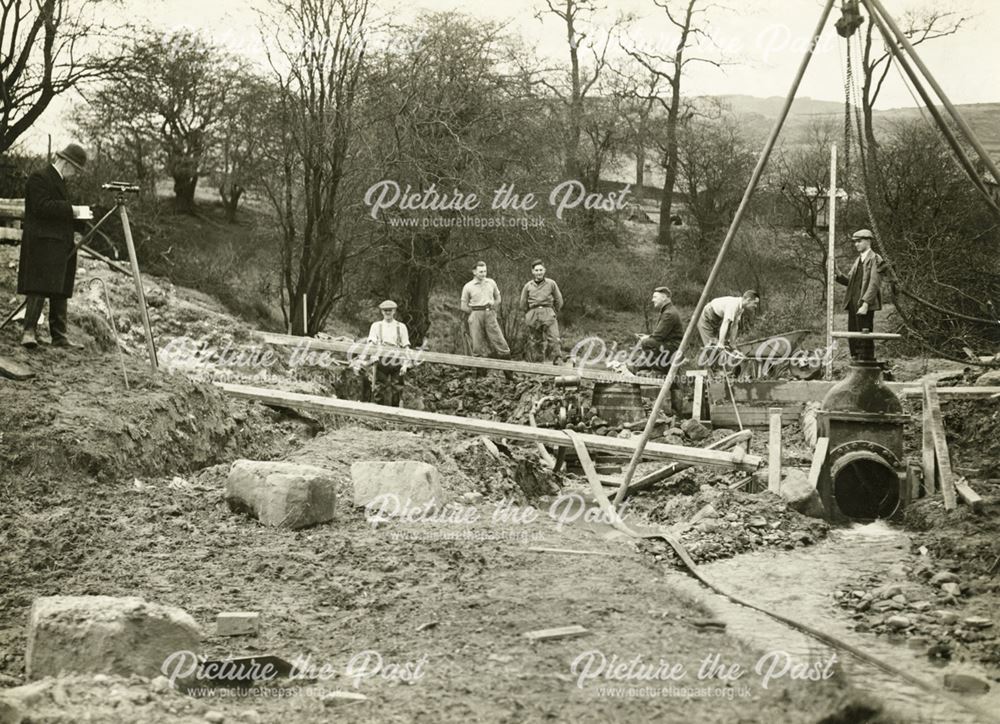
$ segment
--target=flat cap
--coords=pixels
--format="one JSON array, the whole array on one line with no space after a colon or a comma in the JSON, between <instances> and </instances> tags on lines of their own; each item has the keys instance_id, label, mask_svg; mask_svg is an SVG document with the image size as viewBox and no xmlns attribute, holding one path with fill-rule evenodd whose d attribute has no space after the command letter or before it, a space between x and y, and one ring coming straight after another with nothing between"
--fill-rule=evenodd
<instances>
[{"instance_id":1,"label":"flat cap","mask_svg":"<svg viewBox=\"0 0 1000 724\"><path fill-rule=\"evenodd\" d=\"M665 286L659 286L654 289L654 293L661 293L668 296L671 296L671 292L669 288Z\"/></svg>"},{"instance_id":2,"label":"flat cap","mask_svg":"<svg viewBox=\"0 0 1000 724\"><path fill-rule=\"evenodd\" d=\"M397 305L394 301L390 300L385 300L379 305L379 309L386 310L393 309L397 309Z\"/></svg>"},{"instance_id":3,"label":"flat cap","mask_svg":"<svg viewBox=\"0 0 1000 724\"><path fill-rule=\"evenodd\" d=\"M872 231L868 229L860 229L852 234L852 239L874 239L874 235Z\"/></svg>"}]
</instances>

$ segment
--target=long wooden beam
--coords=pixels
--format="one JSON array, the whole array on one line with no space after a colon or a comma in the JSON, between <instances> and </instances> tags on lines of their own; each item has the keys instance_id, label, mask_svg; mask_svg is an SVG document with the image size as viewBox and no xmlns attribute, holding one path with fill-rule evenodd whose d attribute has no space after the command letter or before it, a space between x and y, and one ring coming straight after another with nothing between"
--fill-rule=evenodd
<instances>
[{"instance_id":1,"label":"long wooden beam","mask_svg":"<svg viewBox=\"0 0 1000 724\"><path fill-rule=\"evenodd\" d=\"M366 342L340 341L319 339L260 331L255 335L265 343L296 348L296 353L300 353L303 359L310 352L321 351L371 356L380 353L398 356L405 355L416 363L436 363L454 366L495 370L556 377L561 376L578 376L587 380L657 387L662 386L663 378L635 376L628 377L611 372L586 368L561 366L512 360L506 360L459 355L415 349L402 350L397 347Z\"/></svg>"},{"instance_id":2,"label":"long wooden beam","mask_svg":"<svg viewBox=\"0 0 1000 724\"><path fill-rule=\"evenodd\" d=\"M789 381L762 380L750 382L732 382L732 389L737 402L786 403L821 401L826 394L836 382L818 381ZM974 386L939 387L938 391L940 398L954 398L991 397L1000 392L1000 387ZM888 386L894 393L907 397L922 397L923 391L916 380L912 382L888 382ZM724 382L711 382L709 386L710 397L713 401L728 400L728 394Z\"/></svg>"},{"instance_id":3,"label":"long wooden beam","mask_svg":"<svg viewBox=\"0 0 1000 724\"><path fill-rule=\"evenodd\" d=\"M215 383L225 392L234 397L299 409L375 419L413 425L455 430L490 437L502 437L563 447L573 447L570 437L560 430L541 428L392 407L341 399L287 392L271 389L224 383ZM753 471L761 464L761 457L710 449L653 443L646 447L645 457L692 464ZM632 440L597 435L576 433L589 449L621 455L634 452L636 445Z\"/></svg>"}]
</instances>

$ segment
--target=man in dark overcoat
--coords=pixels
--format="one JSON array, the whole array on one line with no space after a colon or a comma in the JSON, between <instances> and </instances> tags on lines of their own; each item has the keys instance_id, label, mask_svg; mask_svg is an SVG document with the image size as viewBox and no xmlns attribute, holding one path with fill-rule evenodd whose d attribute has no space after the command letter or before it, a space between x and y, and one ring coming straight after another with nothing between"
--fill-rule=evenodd
<instances>
[{"instance_id":1,"label":"man in dark overcoat","mask_svg":"<svg viewBox=\"0 0 1000 724\"><path fill-rule=\"evenodd\" d=\"M87 158L85 151L77 144L71 143L56 154L54 161L28 178L25 194L25 207L18 273L17 293L27 296L23 326L22 345L31 349L38 344L36 329L45 301L49 299L49 328L54 346L79 348L67 335L68 319L67 312L68 300L73 294L77 261L74 245L74 210L67 192L66 181L84 168Z\"/></svg>"}]
</instances>

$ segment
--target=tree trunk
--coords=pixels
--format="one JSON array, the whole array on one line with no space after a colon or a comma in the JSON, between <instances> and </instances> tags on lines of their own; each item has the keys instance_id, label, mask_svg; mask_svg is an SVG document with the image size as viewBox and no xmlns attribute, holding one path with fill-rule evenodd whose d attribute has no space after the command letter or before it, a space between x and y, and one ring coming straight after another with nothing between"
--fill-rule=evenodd
<instances>
[{"instance_id":1,"label":"tree trunk","mask_svg":"<svg viewBox=\"0 0 1000 724\"><path fill-rule=\"evenodd\" d=\"M176 206L178 210L187 213L192 213L195 207L194 198L196 188L198 180L198 176L185 173L176 173L173 175L174 183L174 189Z\"/></svg>"},{"instance_id":2,"label":"tree trunk","mask_svg":"<svg viewBox=\"0 0 1000 724\"><path fill-rule=\"evenodd\" d=\"M232 184L228 192L225 186L220 187L219 191L223 204L226 219L228 223L233 224L236 220L236 215L241 198L245 191L243 187L237 184Z\"/></svg>"},{"instance_id":3,"label":"tree trunk","mask_svg":"<svg viewBox=\"0 0 1000 724\"><path fill-rule=\"evenodd\" d=\"M644 169L646 154L644 146L641 143L636 146L635 155L636 160L635 181L635 186L633 193L637 204L641 206L644 199Z\"/></svg>"}]
</instances>

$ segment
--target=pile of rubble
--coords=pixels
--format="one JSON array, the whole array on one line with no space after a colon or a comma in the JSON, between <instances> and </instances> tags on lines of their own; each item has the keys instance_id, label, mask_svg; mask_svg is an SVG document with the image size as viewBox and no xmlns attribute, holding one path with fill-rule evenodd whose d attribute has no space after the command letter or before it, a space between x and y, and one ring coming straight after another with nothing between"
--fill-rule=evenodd
<instances>
[{"instance_id":1,"label":"pile of rubble","mask_svg":"<svg viewBox=\"0 0 1000 724\"><path fill-rule=\"evenodd\" d=\"M740 553L765 549L791 549L812 545L827 536L830 528L825 521L803 515L793 510L784 499L773 493L748 493L730 488L724 483L713 485L696 482L705 473L692 469L675 476L667 490L674 494L668 496L638 496L630 509L634 512L640 511L651 521L671 526L680 531L680 538L694 560L699 563L730 557Z\"/></svg>"},{"instance_id":2,"label":"pile of rubble","mask_svg":"<svg viewBox=\"0 0 1000 724\"><path fill-rule=\"evenodd\" d=\"M910 581L884 583L878 575L865 576L842 587L833 594L836 604L849 612L856 621L855 630L906 639L912 644L925 647L927 656L938 659L967 658L993 666L1000 664L1000 638L989 613L990 607L973 599L976 594L1000 591L1000 585L987 575L968 580L954 572L958 567L955 561L939 560L936 567L926 562L912 570Z\"/></svg>"}]
</instances>

